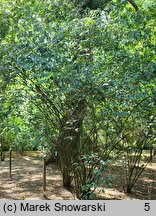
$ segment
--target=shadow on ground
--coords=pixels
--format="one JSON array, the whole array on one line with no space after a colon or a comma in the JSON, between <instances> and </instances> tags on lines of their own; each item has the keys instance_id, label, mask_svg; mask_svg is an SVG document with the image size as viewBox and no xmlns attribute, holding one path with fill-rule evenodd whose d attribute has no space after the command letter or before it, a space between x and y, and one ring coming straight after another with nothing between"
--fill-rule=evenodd
<instances>
[{"instance_id":1,"label":"shadow on ground","mask_svg":"<svg viewBox=\"0 0 156 216\"><path fill-rule=\"evenodd\" d=\"M9 177L9 160L6 154L6 160L2 162L0 160L0 199L12 199L21 200L28 199L32 200L49 199L51 200L62 199L70 200L75 198L74 194L67 190L62 186L62 178L59 166L56 164L52 164L47 166L47 174L46 181L47 183L45 196L43 196L43 177L42 172L43 166L41 157L39 155L35 156L23 156L14 154L12 162L12 178ZM129 200L133 199L148 200L156 200L156 181L155 177L156 169L156 163L152 163L147 167L145 172L141 175L136 185L135 186L131 195L124 193L125 180L124 179L124 169L120 166L117 165L109 167L104 174L104 178L108 180L110 187L105 189L105 193L100 193L97 197L97 199L115 200L121 200L125 199ZM111 177L109 181L109 177Z\"/></svg>"}]
</instances>

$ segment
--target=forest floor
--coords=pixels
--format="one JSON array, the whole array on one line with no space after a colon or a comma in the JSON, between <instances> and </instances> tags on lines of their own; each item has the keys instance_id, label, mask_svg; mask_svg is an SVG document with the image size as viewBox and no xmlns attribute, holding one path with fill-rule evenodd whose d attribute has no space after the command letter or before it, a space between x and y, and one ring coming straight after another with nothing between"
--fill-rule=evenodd
<instances>
[{"instance_id":1,"label":"forest floor","mask_svg":"<svg viewBox=\"0 0 156 216\"><path fill-rule=\"evenodd\" d=\"M33 155L13 155L12 164L12 177L9 176L9 160L7 155L6 158L2 163L0 160L0 199L33 200L40 200L44 199L57 200L67 200L76 199L74 194L62 187L62 178L60 170L59 165L55 164L51 164L47 166L47 175L46 179L47 183L45 196L43 196L43 179L42 172L43 166L41 158L39 154ZM104 188L105 193L99 193L97 199L106 199L111 200L115 199L120 200L131 200L135 199L146 200L156 200L156 162L154 161L153 163L149 164L145 172L142 174L133 190L133 193L130 195L124 193L124 178L122 178L124 170L118 165L113 165L105 172L104 177L109 178L107 177L111 177L109 182L110 188Z\"/></svg>"}]
</instances>

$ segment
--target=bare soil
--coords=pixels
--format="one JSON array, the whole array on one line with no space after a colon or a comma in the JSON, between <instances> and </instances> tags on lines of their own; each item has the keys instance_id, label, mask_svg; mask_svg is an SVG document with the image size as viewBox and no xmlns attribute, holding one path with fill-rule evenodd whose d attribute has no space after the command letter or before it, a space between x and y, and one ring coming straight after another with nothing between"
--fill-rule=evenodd
<instances>
[{"instance_id":1,"label":"bare soil","mask_svg":"<svg viewBox=\"0 0 156 216\"><path fill-rule=\"evenodd\" d=\"M149 164L139 178L134 187L131 194L129 194L125 193L126 185L125 174L125 170L123 167L116 164L113 165L107 169L104 175L104 178L109 179L108 182L110 186L107 188L105 188L105 193L99 195L99 198L103 199L128 200L156 200L156 163L154 162Z\"/></svg>"},{"instance_id":2,"label":"bare soil","mask_svg":"<svg viewBox=\"0 0 156 216\"><path fill-rule=\"evenodd\" d=\"M42 173L43 167L42 157L41 157L40 153L25 155L18 155L14 153L12 160L12 177L9 176L9 158L7 153L6 157L4 162L0 161L0 199L33 200L41 200L45 199L54 200L67 200L76 199L74 193L67 190L62 186L62 178L59 166L58 164L51 164L47 166L46 187L46 191L43 195L43 177ZM110 188L104 188L105 192L98 194L97 199L103 199L132 200L136 199L147 200L156 200L156 180L155 176L156 170L156 163L154 162L147 167L146 171L142 174L133 190L133 193L130 195L124 192L125 183L124 176L124 171L121 167L117 165L113 165L105 172L104 177L105 178L111 177L109 181Z\"/></svg>"}]
</instances>

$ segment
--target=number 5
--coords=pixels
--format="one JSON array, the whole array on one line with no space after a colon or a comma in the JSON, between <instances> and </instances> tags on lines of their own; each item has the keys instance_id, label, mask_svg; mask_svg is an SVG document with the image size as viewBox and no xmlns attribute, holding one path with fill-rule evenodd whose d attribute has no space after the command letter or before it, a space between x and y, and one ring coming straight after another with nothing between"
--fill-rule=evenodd
<instances>
[{"instance_id":1,"label":"number 5","mask_svg":"<svg viewBox=\"0 0 156 216\"><path fill-rule=\"evenodd\" d=\"M145 209L145 211L149 211L150 209L150 203L145 203L144 211Z\"/></svg>"}]
</instances>

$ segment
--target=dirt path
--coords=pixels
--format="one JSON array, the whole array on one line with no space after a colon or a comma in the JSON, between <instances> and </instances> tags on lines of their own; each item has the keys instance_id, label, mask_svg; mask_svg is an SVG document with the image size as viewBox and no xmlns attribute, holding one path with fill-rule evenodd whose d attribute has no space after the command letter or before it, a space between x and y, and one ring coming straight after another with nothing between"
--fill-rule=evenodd
<instances>
[{"instance_id":1,"label":"dirt path","mask_svg":"<svg viewBox=\"0 0 156 216\"><path fill-rule=\"evenodd\" d=\"M0 199L15 199L19 200L28 199L34 200L33 199L37 200L44 199L42 191L43 186L42 167L42 160L39 158L30 157L26 156L20 157L22 156L18 156L18 158L13 158L12 165L12 176L10 179L9 175L9 171L8 164L9 166L9 161L7 158L4 162L0 162ZM47 167L47 177L46 197L49 199L60 199L60 200L64 199L68 200L69 199L74 199L73 195L62 186L62 180L61 173L58 166L56 165L50 165L48 166Z\"/></svg>"},{"instance_id":2,"label":"dirt path","mask_svg":"<svg viewBox=\"0 0 156 216\"><path fill-rule=\"evenodd\" d=\"M44 199L57 200L68 200L75 199L74 194L63 188L62 183L62 178L60 170L58 165L52 164L47 166L47 178L46 197L43 196L42 188L43 188L42 163L41 155L33 156L35 155L24 156L18 155L14 155L12 162L12 178L9 177L9 161L8 154L4 162L0 162L0 199L4 199L29 200L40 200ZM123 175L121 175L123 171L121 167L117 166L113 166L108 169L104 175L104 178L108 179L108 176L111 176L113 182L109 181L111 188L105 188L105 193L101 193L98 195L98 199L112 199L131 200L135 199L148 200L156 200L156 181L155 177L156 171L156 163L153 163L148 166L146 170L139 179L138 182L134 188L134 193L131 195L125 194L123 188L124 184Z\"/></svg>"}]
</instances>

